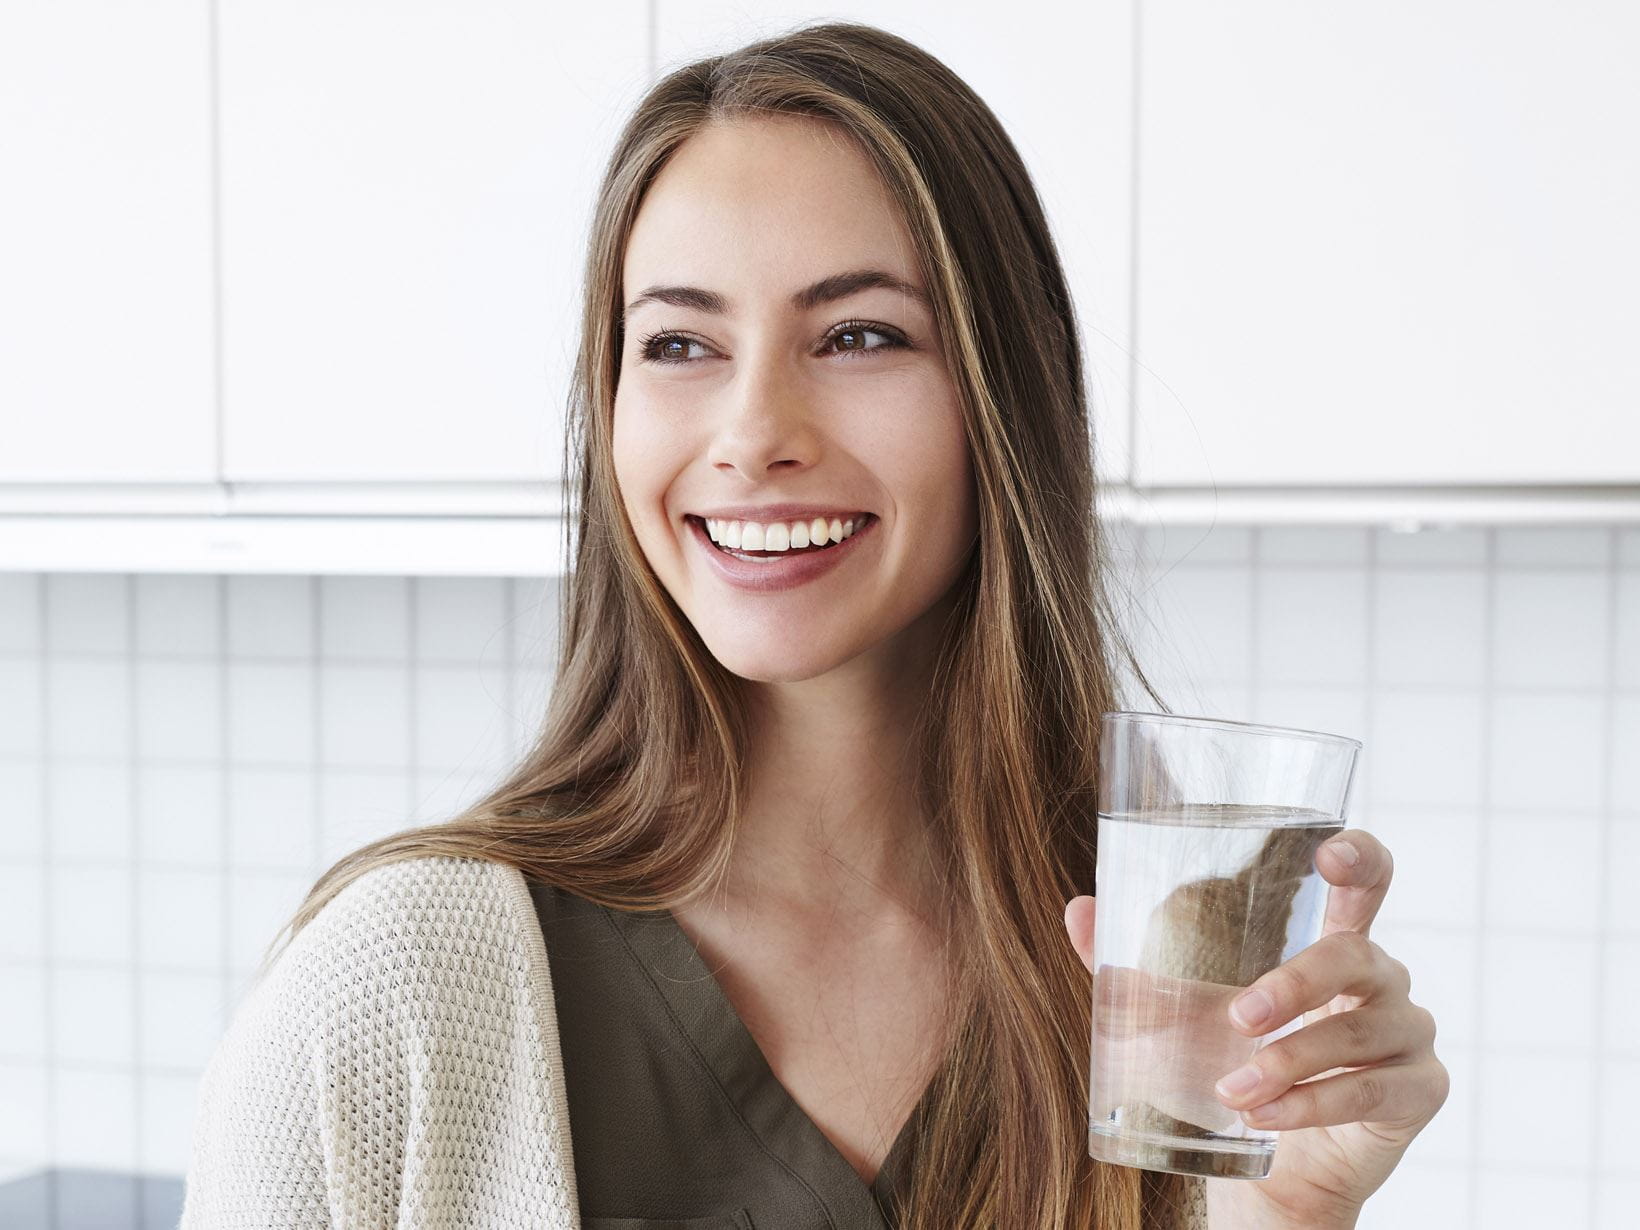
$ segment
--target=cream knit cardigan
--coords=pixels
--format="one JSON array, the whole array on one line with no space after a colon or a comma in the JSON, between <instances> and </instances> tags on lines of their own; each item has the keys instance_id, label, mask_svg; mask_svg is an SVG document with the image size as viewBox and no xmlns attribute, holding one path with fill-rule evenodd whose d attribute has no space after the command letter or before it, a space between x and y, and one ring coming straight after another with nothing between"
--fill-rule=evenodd
<instances>
[{"instance_id":1,"label":"cream knit cardigan","mask_svg":"<svg viewBox=\"0 0 1640 1230\"><path fill-rule=\"evenodd\" d=\"M517 869L485 859L423 856L373 868L343 889L302 929L238 1007L201 1080L180 1230L330 1230L580 1229L563 1073L544 939L524 877Z\"/></svg>"},{"instance_id":2,"label":"cream knit cardigan","mask_svg":"<svg viewBox=\"0 0 1640 1230\"><path fill-rule=\"evenodd\" d=\"M239 1006L202 1075L180 1230L580 1230L561 1054L544 938L525 877L512 866L478 858L420 856L373 868L345 887L295 937ZM1205 1204L1198 1184L1183 1224L1205 1226Z\"/></svg>"}]
</instances>

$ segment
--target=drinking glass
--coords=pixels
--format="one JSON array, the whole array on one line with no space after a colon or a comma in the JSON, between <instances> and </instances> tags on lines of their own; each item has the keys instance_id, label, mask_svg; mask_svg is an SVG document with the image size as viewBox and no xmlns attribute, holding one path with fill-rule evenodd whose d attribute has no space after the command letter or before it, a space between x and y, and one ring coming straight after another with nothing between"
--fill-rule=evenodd
<instances>
[{"instance_id":1,"label":"drinking glass","mask_svg":"<svg viewBox=\"0 0 1640 1230\"><path fill-rule=\"evenodd\" d=\"M1302 1016L1254 1039L1234 1030L1227 1006L1244 988L1321 937L1328 886L1313 861L1319 845L1342 830L1361 743L1352 738L1312 731L1172 714L1116 712L1101 714L1099 763L1089 1155L1103 1161L1172 1173L1257 1179L1267 1177L1278 1133L1250 1126L1214 1093L1216 1079L1245 1063L1263 1046L1305 1024Z\"/></svg>"}]
</instances>

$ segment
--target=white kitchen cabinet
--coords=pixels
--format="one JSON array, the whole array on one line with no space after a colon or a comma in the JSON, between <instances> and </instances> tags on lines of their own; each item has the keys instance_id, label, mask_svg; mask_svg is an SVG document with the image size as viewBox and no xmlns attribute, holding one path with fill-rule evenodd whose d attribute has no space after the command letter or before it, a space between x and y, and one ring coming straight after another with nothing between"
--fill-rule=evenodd
<instances>
[{"instance_id":1,"label":"white kitchen cabinet","mask_svg":"<svg viewBox=\"0 0 1640 1230\"><path fill-rule=\"evenodd\" d=\"M599 176L626 110L648 84L647 5L641 0L578 6L511 0L413 6L379 0L221 0L220 19L224 479L235 483L544 480L561 476L565 402L576 342L587 228Z\"/></svg>"},{"instance_id":2,"label":"white kitchen cabinet","mask_svg":"<svg viewBox=\"0 0 1640 1230\"><path fill-rule=\"evenodd\" d=\"M1621 0L1573 3L1400 0L1372 5L1321 5L1295 0L1142 0L1139 17L1137 380L1137 485L1588 484L1640 482L1640 154L1640 8ZM1120 37L1130 4L1102 0L1100 38Z\"/></svg>"},{"instance_id":3,"label":"white kitchen cabinet","mask_svg":"<svg viewBox=\"0 0 1640 1230\"><path fill-rule=\"evenodd\" d=\"M1131 36L1110 33L1111 23L1122 25L1122 13L1097 14L1087 5L1027 4L999 19L996 5L975 0L894 0L868 5L824 5L778 0L753 4L728 0L656 0L657 73L815 20L858 20L902 35L944 61L985 100L1016 144L1041 197L1078 312L1087 363L1085 378L1094 420L1096 466L1102 479L1123 480L1129 464L1127 366L1132 55ZM1095 114L1112 118L1108 124L1091 124Z\"/></svg>"},{"instance_id":4,"label":"white kitchen cabinet","mask_svg":"<svg viewBox=\"0 0 1640 1230\"><path fill-rule=\"evenodd\" d=\"M208 12L198 0L151 0L138 6L57 0L0 5L0 435L0 483L196 482L214 477L216 462L213 349L210 58Z\"/></svg>"}]
</instances>

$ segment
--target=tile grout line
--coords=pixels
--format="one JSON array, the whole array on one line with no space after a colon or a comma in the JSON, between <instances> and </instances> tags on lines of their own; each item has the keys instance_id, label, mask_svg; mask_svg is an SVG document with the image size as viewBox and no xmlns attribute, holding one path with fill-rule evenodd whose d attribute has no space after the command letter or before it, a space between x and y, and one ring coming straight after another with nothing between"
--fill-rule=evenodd
<instances>
[{"instance_id":1,"label":"tile grout line","mask_svg":"<svg viewBox=\"0 0 1640 1230\"><path fill-rule=\"evenodd\" d=\"M217 889L219 909L218 955L218 1036L225 1034L230 1023L234 1000L232 975L231 930L232 753L233 749L231 712L232 694L230 663L230 604L233 592L231 579L217 572L211 579L216 602L217 661L216 690L221 719L218 724L218 772L216 778L219 847L217 859Z\"/></svg>"},{"instance_id":2,"label":"tile grout line","mask_svg":"<svg viewBox=\"0 0 1640 1230\"><path fill-rule=\"evenodd\" d=\"M1473 968L1477 970L1472 993L1474 1015L1475 1078L1468 1096L1471 1115L1467 1199L1470 1226L1480 1225L1480 1142L1482 1113L1480 1093L1485 1066L1485 960L1487 949L1485 931L1488 903L1487 878L1489 826L1488 819L1491 804L1495 725L1495 684L1497 665L1497 623L1496 528L1488 526L1485 531L1483 658L1485 665L1481 682L1482 709L1480 807L1476 853L1477 881L1475 937L1473 947Z\"/></svg>"},{"instance_id":3,"label":"tile grout line","mask_svg":"<svg viewBox=\"0 0 1640 1230\"><path fill-rule=\"evenodd\" d=\"M129 891L127 964L132 981L129 1000L130 1024L129 1080L132 1097L132 1109L129 1125L131 1133L131 1163L139 1176L143 1170L142 1146L143 1094L142 1063L144 1035L141 1008L142 979L141 956L141 869L137 788L140 747L139 693L140 677L138 666L140 645L137 612L138 577L128 571L120 576L125 599L124 619L127 653L125 668L128 735L125 779L127 803L126 833L130 844L126 871ZM140 1181L131 1187L133 1225L142 1226Z\"/></svg>"},{"instance_id":4,"label":"tile grout line","mask_svg":"<svg viewBox=\"0 0 1640 1230\"><path fill-rule=\"evenodd\" d=\"M324 800L325 786L325 768L322 755L321 705L319 699L322 682L320 676L322 656L320 642L321 633L319 579L309 574L307 579L308 594L307 609L309 624L311 655L308 664L310 670L311 716L312 737L310 741L311 763L309 778L310 813L308 837L310 852L308 874L310 888L324 870L325 852L324 830L325 826Z\"/></svg>"},{"instance_id":5,"label":"tile grout line","mask_svg":"<svg viewBox=\"0 0 1640 1230\"><path fill-rule=\"evenodd\" d=\"M49 614L52 573L39 575L36 603L40 632L39 709L42 737L41 767L43 824L41 852L42 874L41 912L44 1003L42 1009L45 1031L44 1043L45 1117L42 1165L47 1174L46 1195L49 1224L58 1224L58 1191L55 1179L57 1127L61 1117L57 1096L57 1025L54 1007L57 971L54 955L54 932L52 914L53 823L53 744L51 732L51 625Z\"/></svg>"},{"instance_id":6,"label":"tile grout line","mask_svg":"<svg viewBox=\"0 0 1640 1230\"><path fill-rule=\"evenodd\" d=\"M322 643L327 590L322 577L310 573L306 576L307 610L310 636L309 681L311 777L314 805L310 823L310 839L315 855L315 864L310 873L310 885L325 868L323 798L325 765L323 751L324 738L323 671L324 647Z\"/></svg>"},{"instance_id":7,"label":"tile grout line","mask_svg":"<svg viewBox=\"0 0 1640 1230\"><path fill-rule=\"evenodd\" d=\"M1607 998L1606 973L1611 928L1610 863L1614 824L1615 735L1616 709L1615 677L1617 668L1619 597L1619 537L1616 525L1608 527L1607 620L1605 655L1605 683L1600 722L1602 745L1599 794L1600 808L1596 866L1597 871L1592 1014L1593 1022L1590 1117L1591 1139L1596 1145L1589 1176L1589 1195L1591 1219L1599 1206L1604 1075L1608 1062L1605 1017Z\"/></svg>"},{"instance_id":8,"label":"tile grout line","mask_svg":"<svg viewBox=\"0 0 1640 1230\"><path fill-rule=\"evenodd\" d=\"M1246 698L1248 721L1260 721L1259 710L1260 682L1262 671L1259 630L1260 608L1262 597L1262 574L1265 545L1263 539L1262 527L1254 526L1249 533L1248 585L1248 662Z\"/></svg>"},{"instance_id":9,"label":"tile grout line","mask_svg":"<svg viewBox=\"0 0 1640 1230\"><path fill-rule=\"evenodd\" d=\"M1379 577L1378 570L1378 535L1375 527L1368 527L1366 533L1364 639L1364 667L1362 751L1358 755L1358 761L1369 761L1376 750L1376 735L1378 676L1377 666ZM1377 801L1369 785L1369 764L1358 762L1359 786L1358 795L1364 796L1369 811L1376 806Z\"/></svg>"},{"instance_id":10,"label":"tile grout line","mask_svg":"<svg viewBox=\"0 0 1640 1230\"><path fill-rule=\"evenodd\" d=\"M417 816L421 805L420 768L418 749L420 697L418 659L419 621L417 611L421 591L420 578L411 575L403 592L407 610L403 611L407 625L407 650L404 667L407 673L406 688L406 725L408 778L406 784L408 815L415 824L425 823Z\"/></svg>"}]
</instances>

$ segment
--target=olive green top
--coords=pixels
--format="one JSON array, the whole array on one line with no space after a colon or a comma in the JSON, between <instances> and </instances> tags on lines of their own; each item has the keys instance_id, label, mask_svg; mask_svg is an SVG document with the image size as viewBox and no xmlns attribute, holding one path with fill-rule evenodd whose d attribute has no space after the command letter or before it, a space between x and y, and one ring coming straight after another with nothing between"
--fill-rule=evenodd
<instances>
[{"instance_id":1,"label":"olive green top","mask_svg":"<svg viewBox=\"0 0 1640 1230\"><path fill-rule=\"evenodd\" d=\"M669 911L623 911L605 907L548 884L528 881L548 950L571 1127L570 1139L583 1228L597 1230L891 1230L909 1187L909 1155L929 1091L910 1116L869 1187L781 1084L708 965Z\"/></svg>"}]
</instances>

